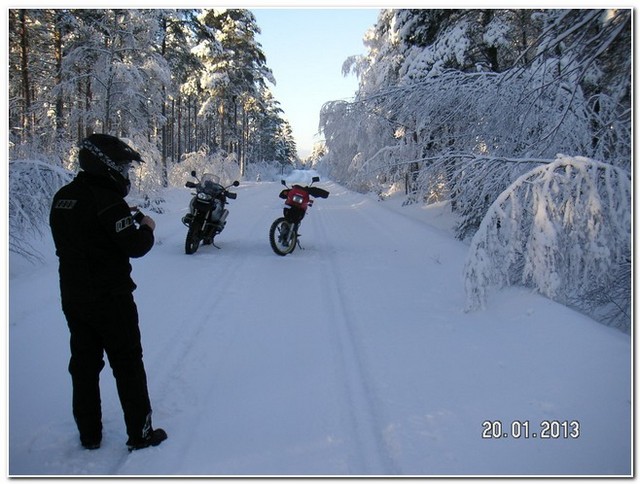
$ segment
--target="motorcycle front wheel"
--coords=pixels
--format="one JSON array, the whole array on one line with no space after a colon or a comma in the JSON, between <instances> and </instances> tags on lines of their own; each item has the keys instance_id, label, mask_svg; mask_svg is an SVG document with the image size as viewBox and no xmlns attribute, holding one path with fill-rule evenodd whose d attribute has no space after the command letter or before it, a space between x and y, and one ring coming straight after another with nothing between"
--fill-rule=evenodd
<instances>
[{"instance_id":1,"label":"motorcycle front wheel","mask_svg":"<svg viewBox=\"0 0 640 484\"><path fill-rule=\"evenodd\" d=\"M269 233L270 244L274 252L279 255L284 256L293 252L297 243L297 234L294 225L286 220L283 216L275 220L272 224Z\"/></svg>"},{"instance_id":2,"label":"motorcycle front wheel","mask_svg":"<svg viewBox=\"0 0 640 484\"><path fill-rule=\"evenodd\" d=\"M194 220L188 230L185 242L185 254L192 254L196 252L198 248L200 243L199 230L198 223L197 225Z\"/></svg>"}]
</instances>

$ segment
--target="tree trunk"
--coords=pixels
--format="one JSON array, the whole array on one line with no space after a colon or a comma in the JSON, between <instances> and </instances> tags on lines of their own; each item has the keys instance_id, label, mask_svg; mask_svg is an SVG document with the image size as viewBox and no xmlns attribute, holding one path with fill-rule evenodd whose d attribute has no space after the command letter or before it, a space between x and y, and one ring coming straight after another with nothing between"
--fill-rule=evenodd
<instances>
[{"instance_id":1,"label":"tree trunk","mask_svg":"<svg viewBox=\"0 0 640 484\"><path fill-rule=\"evenodd\" d=\"M55 77L55 81L58 86L62 84L62 36L63 34L60 25L60 14L57 14L56 25L54 28L54 49L56 72ZM61 90L56 97L55 117L56 131L56 141L59 141L63 138L65 130L64 113L64 102L63 93Z\"/></svg>"},{"instance_id":2,"label":"tree trunk","mask_svg":"<svg viewBox=\"0 0 640 484\"><path fill-rule=\"evenodd\" d=\"M29 56L29 45L27 31L26 10L22 9L20 11L20 19L21 31L20 35L21 57L21 70L22 92L24 101L23 105L22 120L23 139L31 139L29 116L31 108L31 91L29 71L29 64L28 60Z\"/></svg>"},{"instance_id":3,"label":"tree trunk","mask_svg":"<svg viewBox=\"0 0 640 484\"><path fill-rule=\"evenodd\" d=\"M167 151L168 150L167 129L166 113L167 111L166 106L167 102L166 95L166 88L163 84L162 89L162 106L161 108L163 123L161 130L161 155L162 175L161 173L163 187L168 187L168 182ZM164 34L162 39L161 54L163 58L166 58L166 49L167 45L166 41L167 23L166 17L163 16L162 21L162 30Z\"/></svg>"}]
</instances>

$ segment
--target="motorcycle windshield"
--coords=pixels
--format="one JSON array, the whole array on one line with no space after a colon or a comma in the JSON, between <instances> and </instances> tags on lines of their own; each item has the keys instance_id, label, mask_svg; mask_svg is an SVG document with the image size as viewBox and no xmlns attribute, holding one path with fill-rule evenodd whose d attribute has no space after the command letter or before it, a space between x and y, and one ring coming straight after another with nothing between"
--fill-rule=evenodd
<instances>
[{"instance_id":1,"label":"motorcycle windshield","mask_svg":"<svg viewBox=\"0 0 640 484\"><path fill-rule=\"evenodd\" d=\"M214 196L224 189L220 184L220 180L219 176L212 174L205 174L200 178L200 183L201 191L213 196Z\"/></svg>"},{"instance_id":2,"label":"motorcycle windshield","mask_svg":"<svg viewBox=\"0 0 640 484\"><path fill-rule=\"evenodd\" d=\"M210 181L217 184L220 184L220 180L219 176L213 174L205 173L201 178L201 182L203 185L206 181Z\"/></svg>"}]
</instances>

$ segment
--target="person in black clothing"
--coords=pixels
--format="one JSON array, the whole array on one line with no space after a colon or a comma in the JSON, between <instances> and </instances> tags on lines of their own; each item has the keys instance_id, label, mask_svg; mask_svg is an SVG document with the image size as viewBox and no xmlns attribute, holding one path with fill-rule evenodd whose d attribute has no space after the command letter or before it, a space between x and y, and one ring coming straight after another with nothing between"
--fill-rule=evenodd
<instances>
[{"instance_id":1,"label":"person in black clothing","mask_svg":"<svg viewBox=\"0 0 640 484\"><path fill-rule=\"evenodd\" d=\"M127 445L130 451L160 444L168 436L164 430L152 428L151 409L143 360L137 308L132 294L136 287L131 277L130 259L144 256L153 247L155 222L138 211L134 216L124 198L130 189L129 170L133 161L142 162L140 155L118 138L104 134L94 134L82 141L79 154L80 171L74 179L55 194L50 212L50 224L58 258L62 309L68 323L71 355L69 366L73 388L72 407L82 446L88 449L99 449L102 438L101 408L99 375L105 364L102 353L106 352L116 383L128 436Z\"/></svg>"}]
</instances>

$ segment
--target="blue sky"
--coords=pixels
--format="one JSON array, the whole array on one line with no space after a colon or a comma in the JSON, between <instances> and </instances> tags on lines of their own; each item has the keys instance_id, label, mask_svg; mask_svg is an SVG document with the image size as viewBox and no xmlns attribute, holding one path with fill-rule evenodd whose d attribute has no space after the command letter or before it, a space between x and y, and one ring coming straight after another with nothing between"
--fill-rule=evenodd
<instances>
[{"instance_id":1,"label":"blue sky","mask_svg":"<svg viewBox=\"0 0 640 484\"><path fill-rule=\"evenodd\" d=\"M267 59L267 65L273 71L277 86L270 86L276 99L280 102L285 117L291 124L300 157L305 158L309 153L317 136L320 109L326 101L353 98L357 88L357 79L355 75L343 77L341 71L343 62L351 55L366 54L366 49L362 41L365 32L376 23L379 8L249 8L254 14L261 33L257 38Z\"/></svg>"}]
</instances>

